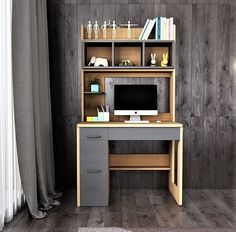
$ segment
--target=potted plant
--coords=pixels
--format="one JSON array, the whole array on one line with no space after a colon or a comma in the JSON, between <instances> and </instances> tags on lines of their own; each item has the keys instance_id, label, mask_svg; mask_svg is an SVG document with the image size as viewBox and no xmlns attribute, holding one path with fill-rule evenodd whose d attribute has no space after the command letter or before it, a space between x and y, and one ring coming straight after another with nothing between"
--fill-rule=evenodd
<instances>
[{"instance_id":1,"label":"potted plant","mask_svg":"<svg viewBox=\"0 0 236 232\"><path fill-rule=\"evenodd\" d=\"M99 88L101 81L99 78L95 77L93 78L89 81L91 92L99 92Z\"/></svg>"}]
</instances>

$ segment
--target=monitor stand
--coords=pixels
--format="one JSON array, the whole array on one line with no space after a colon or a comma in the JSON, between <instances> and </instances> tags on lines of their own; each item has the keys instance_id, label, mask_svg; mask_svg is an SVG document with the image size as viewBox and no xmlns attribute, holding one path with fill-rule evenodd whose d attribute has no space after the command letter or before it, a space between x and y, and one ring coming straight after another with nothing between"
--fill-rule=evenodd
<instances>
[{"instance_id":1,"label":"monitor stand","mask_svg":"<svg viewBox=\"0 0 236 232\"><path fill-rule=\"evenodd\" d=\"M149 123L149 121L147 120L141 120L141 119L140 115L130 115L130 120L126 120L123 122L128 123Z\"/></svg>"}]
</instances>

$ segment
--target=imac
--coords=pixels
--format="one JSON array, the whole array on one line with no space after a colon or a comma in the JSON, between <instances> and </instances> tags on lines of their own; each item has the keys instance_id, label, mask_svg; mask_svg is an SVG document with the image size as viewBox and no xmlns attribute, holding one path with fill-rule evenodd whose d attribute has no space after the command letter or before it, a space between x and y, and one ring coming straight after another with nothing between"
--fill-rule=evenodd
<instances>
[{"instance_id":1,"label":"imac","mask_svg":"<svg viewBox=\"0 0 236 232\"><path fill-rule=\"evenodd\" d=\"M140 117L140 116L145 115L156 115L158 114L157 105L157 85L115 85L114 88L114 114L117 115L128 115L130 116L130 120L124 122L129 123L147 123L150 121L142 121Z\"/></svg>"}]
</instances>

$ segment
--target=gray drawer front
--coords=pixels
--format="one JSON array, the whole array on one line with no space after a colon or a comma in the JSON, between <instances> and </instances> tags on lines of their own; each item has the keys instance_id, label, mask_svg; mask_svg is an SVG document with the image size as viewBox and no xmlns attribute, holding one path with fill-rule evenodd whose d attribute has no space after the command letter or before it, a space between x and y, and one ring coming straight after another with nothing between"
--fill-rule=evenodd
<instances>
[{"instance_id":1,"label":"gray drawer front","mask_svg":"<svg viewBox=\"0 0 236 232\"><path fill-rule=\"evenodd\" d=\"M108 172L108 141L82 141L81 144L81 151L80 155L81 165L81 172L87 172L87 169L100 169L100 170Z\"/></svg>"},{"instance_id":2,"label":"gray drawer front","mask_svg":"<svg viewBox=\"0 0 236 232\"><path fill-rule=\"evenodd\" d=\"M179 128L108 128L108 134L109 140L179 140L180 136L180 132Z\"/></svg>"},{"instance_id":3,"label":"gray drawer front","mask_svg":"<svg viewBox=\"0 0 236 232\"><path fill-rule=\"evenodd\" d=\"M92 140L82 140L80 149L80 174L81 182L80 180L81 198L81 206L107 206L109 199L109 179L108 156L108 141L102 140L98 141L96 140L90 141Z\"/></svg>"},{"instance_id":4,"label":"gray drawer front","mask_svg":"<svg viewBox=\"0 0 236 232\"><path fill-rule=\"evenodd\" d=\"M107 140L107 129L105 128L81 128L81 139L84 140Z\"/></svg>"},{"instance_id":5,"label":"gray drawer front","mask_svg":"<svg viewBox=\"0 0 236 232\"><path fill-rule=\"evenodd\" d=\"M108 174L100 173L83 173L85 174L81 174L81 206L108 206L109 198L109 178Z\"/></svg>"}]
</instances>

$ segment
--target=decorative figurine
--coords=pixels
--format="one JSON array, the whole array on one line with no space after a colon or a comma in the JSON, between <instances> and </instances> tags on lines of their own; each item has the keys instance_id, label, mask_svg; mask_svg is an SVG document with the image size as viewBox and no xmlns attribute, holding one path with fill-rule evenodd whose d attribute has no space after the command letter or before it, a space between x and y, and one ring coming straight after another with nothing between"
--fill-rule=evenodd
<instances>
[{"instance_id":1,"label":"decorative figurine","mask_svg":"<svg viewBox=\"0 0 236 232\"><path fill-rule=\"evenodd\" d=\"M94 26L94 31L95 39L98 39L99 31L99 26L96 20Z\"/></svg>"},{"instance_id":2,"label":"decorative figurine","mask_svg":"<svg viewBox=\"0 0 236 232\"><path fill-rule=\"evenodd\" d=\"M152 66L156 66L156 54L154 53L155 54L151 53L151 63L150 61L151 65Z\"/></svg>"},{"instance_id":3,"label":"decorative figurine","mask_svg":"<svg viewBox=\"0 0 236 232\"><path fill-rule=\"evenodd\" d=\"M99 67L99 66L106 67L109 65L108 62L108 60L104 58L101 58L93 56L92 58L91 56L90 62L89 60L88 66L92 66Z\"/></svg>"},{"instance_id":4,"label":"decorative figurine","mask_svg":"<svg viewBox=\"0 0 236 232\"><path fill-rule=\"evenodd\" d=\"M120 26L124 27L122 26L126 27L127 25L127 38L130 39L131 39L131 33L132 35L131 31L131 27L134 26L138 26L138 24L131 24L129 20L127 24L120 24Z\"/></svg>"},{"instance_id":5,"label":"decorative figurine","mask_svg":"<svg viewBox=\"0 0 236 232\"><path fill-rule=\"evenodd\" d=\"M120 66L134 66L134 63L132 61L128 60L122 60L119 65Z\"/></svg>"},{"instance_id":6,"label":"decorative figurine","mask_svg":"<svg viewBox=\"0 0 236 232\"><path fill-rule=\"evenodd\" d=\"M116 24L115 25L115 20L113 20L113 22L111 26L112 26L112 39L116 39L116 35L117 29L118 28Z\"/></svg>"},{"instance_id":7,"label":"decorative figurine","mask_svg":"<svg viewBox=\"0 0 236 232\"><path fill-rule=\"evenodd\" d=\"M101 27L101 28L103 32L103 39L106 39L107 35L107 29L106 31L107 27L107 24L105 20L104 23Z\"/></svg>"},{"instance_id":8,"label":"decorative figurine","mask_svg":"<svg viewBox=\"0 0 236 232\"><path fill-rule=\"evenodd\" d=\"M127 38L130 39L131 39L131 25L129 20L128 23L127 34Z\"/></svg>"},{"instance_id":9,"label":"decorative figurine","mask_svg":"<svg viewBox=\"0 0 236 232\"><path fill-rule=\"evenodd\" d=\"M87 29L88 39L91 39L92 37L92 25L90 20L87 26Z\"/></svg>"},{"instance_id":10,"label":"decorative figurine","mask_svg":"<svg viewBox=\"0 0 236 232\"><path fill-rule=\"evenodd\" d=\"M168 63L168 53L163 53L163 60L161 61L161 65L162 67L166 67Z\"/></svg>"}]
</instances>

